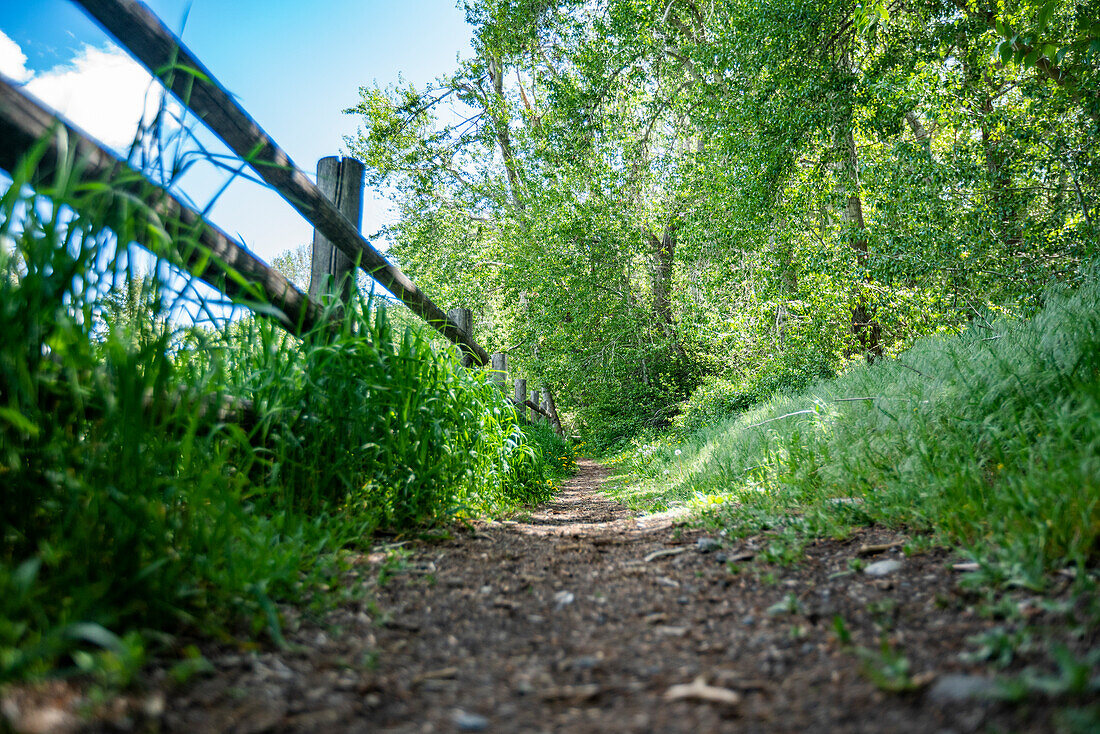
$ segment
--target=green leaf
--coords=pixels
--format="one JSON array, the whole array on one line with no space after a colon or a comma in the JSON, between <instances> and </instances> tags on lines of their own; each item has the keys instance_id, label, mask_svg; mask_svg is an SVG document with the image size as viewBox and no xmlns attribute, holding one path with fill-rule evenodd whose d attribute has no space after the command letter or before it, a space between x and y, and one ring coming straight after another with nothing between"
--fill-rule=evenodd
<instances>
[{"instance_id":1,"label":"green leaf","mask_svg":"<svg viewBox=\"0 0 1100 734\"><path fill-rule=\"evenodd\" d=\"M1021 64L1026 67L1034 67L1039 59L1041 54L1041 49L1034 49L1025 55Z\"/></svg>"},{"instance_id":2,"label":"green leaf","mask_svg":"<svg viewBox=\"0 0 1100 734\"><path fill-rule=\"evenodd\" d=\"M74 623L66 629L66 637L76 640L80 640L108 650L119 652L124 651L124 645L119 637L98 623Z\"/></svg>"},{"instance_id":3,"label":"green leaf","mask_svg":"<svg viewBox=\"0 0 1100 734\"><path fill-rule=\"evenodd\" d=\"M1045 30L1053 13L1057 7L1058 3L1058 0L1049 0L1040 10L1038 17L1037 29L1041 33Z\"/></svg>"},{"instance_id":4,"label":"green leaf","mask_svg":"<svg viewBox=\"0 0 1100 734\"><path fill-rule=\"evenodd\" d=\"M33 558L20 565L12 575L12 580L15 590L24 595L31 587L34 583L41 565L41 560L37 558Z\"/></svg>"},{"instance_id":5,"label":"green leaf","mask_svg":"<svg viewBox=\"0 0 1100 734\"><path fill-rule=\"evenodd\" d=\"M37 437L40 431L39 427L16 409L0 407L0 418L8 423L18 430L32 437Z\"/></svg>"}]
</instances>

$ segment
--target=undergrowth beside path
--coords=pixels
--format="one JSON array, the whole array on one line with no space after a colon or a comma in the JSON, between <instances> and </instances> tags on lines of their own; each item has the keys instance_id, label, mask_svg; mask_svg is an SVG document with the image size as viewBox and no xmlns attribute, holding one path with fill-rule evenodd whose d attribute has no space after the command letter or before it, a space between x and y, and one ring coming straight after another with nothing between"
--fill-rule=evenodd
<instances>
[{"instance_id":1,"label":"undergrowth beside path","mask_svg":"<svg viewBox=\"0 0 1100 734\"><path fill-rule=\"evenodd\" d=\"M1043 689L1034 681L1056 669L1078 670L1077 696L1100 695L1100 602L1098 598L1100 547L1100 287L1094 273L1079 290L1052 289L1037 317L1027 321L974 319L962 334L926 338L896 358L877 361L693 431L675 432L644 442L610 460L621 476L613 495L639 510L684 506L697 510L701 522L730 540L762 534L769 539L763 556L779 565L798 565L813 539L848 537L860 527L884 527L905 533L905 552L914 557L937 547L948 548L957 561L971 564L960 582L974 597L973 610L1004 621L1002 641L975 640L973 653L1006 667L1022 647L1038 647L1048 654L1037 669L1015 670L1017 690ZM1073 598L1061 623L1039 630L1030 624L1027 609L1068 584ZM1069 655L1069 648L1094 652Z\"/></svg>"},{"instance_id":2,"label":"undergrowth beside path","mask_svg":"<svg viewBox=\"0 0 1100 734\"><path fill-rule=\"evenodd\" d=\"M298 340L264 318L274 307L256 300L231 304L183 274L174 260L150 258L127 246L138 228L161 228L145 241L177 240L184 249L196 236L106 183L84 182L69 168L32 194L29 186L40 149L18 168L0 202L0 448L0 682L60 674L86 673L108 688L130 684L150 653L175 649L179 632L256 645L256 639L284 642L278 603L293 602L313 611L335 602L341 592L331 581L344 568L346 551L366 544L377 529L397 532L505 511L547 498L564 449L561 439L521 425L512 406L486 375L463 369L450 350L437 350L418 329L395 330L381 304L360 300L348 304L341 317Z\"/></svg>"}]
</instances>

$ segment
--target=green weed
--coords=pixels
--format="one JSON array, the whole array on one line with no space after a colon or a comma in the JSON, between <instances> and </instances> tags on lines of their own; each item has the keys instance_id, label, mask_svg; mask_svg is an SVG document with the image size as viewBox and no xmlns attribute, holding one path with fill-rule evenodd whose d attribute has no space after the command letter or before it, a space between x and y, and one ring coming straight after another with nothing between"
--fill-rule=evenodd
<instances>
[{"instance_id":1,"label":"green weed","mask_svg":"<svg viewBox=\"0 0 1100 734\"><path fill-rule=\"evenodd\" d=\"M834 615L832 622L833 634L842 649L853 654L859 659L861 674L881 690L897 693L911 691L919 687L919 682L911 675L911 663L905 655L883 635L877 649L854 645L852 634L845 621L840 615ZM882 629L883 625L876 623Z\"/></svg>"},{"instance_id":2,"label":"green weed","mask_svg":"<svg viewBox=\"0 0 1100 734\"><path fill-rule=\"evenodd\" d=\"M1063 645L1055 645L1049 653L1053 664L1053 671L1041 671L1030 667L1018 675L1000 679L999 695L1008 700L1020 701L1032 695L1041 695L1054 698L1078 698L1096 695L1100 690L1100 675L1097 671L1100 666L1100 651L1092 650L1079 658Z\"/></svg>"},{"instance_id":3,"label":"green weed","mask_svg":"<svg viewBox=\"0 0 1100 734\"><path fill-rule=\"evenodd\" d=\"M878 649L855 647L854 651L861 663L861 673L881 690L897 693L914 690L918 687L911 674L911 663L905 655L885 638L883 638Z\"/></svg>"},{"instance_id":4,"label":"green weed","mask_svg":"<svg viewBox=\"0 0 1100 734\"><path fill-rule=\"evenodd\" d=\"M967 640L976 648L972 651L961 654L960 658L966 662L988 662L1002 669L1008 667L1019 654L1032 651L1036 645L1033 633L1028 628L1012 629L997 627Z\"/></svg>"},{"instance_id":5,"label":"green weed","mask_svg":"<svg viewBox=\"0 0 1100 734\"><path fill-rule=\"evenodd\" d=\"M389 550L379 568L376 579L376 583L380 587L386 586L390 580L397 576L405 574L408 570L409 565L408 560L410 552L402 548L394 548Z\"/></svg>"}]
</instances>

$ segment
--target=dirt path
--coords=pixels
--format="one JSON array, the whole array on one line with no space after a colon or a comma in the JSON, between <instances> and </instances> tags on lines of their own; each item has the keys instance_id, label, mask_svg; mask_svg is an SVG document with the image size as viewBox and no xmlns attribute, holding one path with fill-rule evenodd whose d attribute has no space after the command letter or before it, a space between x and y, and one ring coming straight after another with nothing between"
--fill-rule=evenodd
<instances>
[{"instance_id":1,"label":"dirt path","mask_svg":"<svg viewBox=\"0 0 1100 734\"><path fill-rule=\"evenodd\" d=\"M578 473L555 500L520 521L476 525L476 530L436 544L420 543L366 556L348 583L369 583L374 600L348 604L329 617L325 627L304 623L290 633L290 651L254 653L206 651L217 672L169 692L160 712L159 700L145 701L160 729L176 732L232 731L369 732L966 732L998 727L1016 730L1046 729L1049 713L1040 706L1025 711L966 698L966 689L980 679L951 677L968 670L957 655L967 637L994 624L966 612L942 553L905 558L893 548L865 560L897 559L903 567L879 578L849 569L861 546L897 540L896 536L871 530L844 541L811 545L796 568L756 563L731 570L731 560L760 554L770 541L766 536L712 549L696 530L673 527L669 518L638 518L596 492L607 471L592 462L581 462ZM879 651L881 638L903 653L910 669L894 682L916 685L909 693L887 693L871 682L875 670L890 672L888 656L861 671L861 656L837 640L834 617L844 618L853 645ZM700 677L711 689L681 688Z\"/></svg>"}]
</instances>

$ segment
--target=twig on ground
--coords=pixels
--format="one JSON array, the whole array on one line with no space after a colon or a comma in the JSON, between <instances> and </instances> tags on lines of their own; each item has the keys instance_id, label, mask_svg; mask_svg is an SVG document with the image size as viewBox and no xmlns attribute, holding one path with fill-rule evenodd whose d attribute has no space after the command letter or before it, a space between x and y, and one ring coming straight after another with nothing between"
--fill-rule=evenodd
<instances>
[{"instance_id":1,"label":"twig on ground","mask_svg":"<svg viewBox=\"0 0 1100 734\"><path fill-rule=\"evenodd\" d=\"M686 551L686 548L665 549L655 551L645 556L643 560L647 563L660 558L681 554Z\"/></svg>"}]
</instances>

